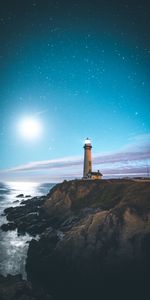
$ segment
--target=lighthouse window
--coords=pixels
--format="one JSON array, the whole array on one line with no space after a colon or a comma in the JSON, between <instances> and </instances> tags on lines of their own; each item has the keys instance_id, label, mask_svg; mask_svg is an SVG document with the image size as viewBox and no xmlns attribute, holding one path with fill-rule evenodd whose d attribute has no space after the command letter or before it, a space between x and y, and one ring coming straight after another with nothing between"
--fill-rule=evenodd
<instances>
[{"instance_id":1,"label":"lighthouse window","mask_svg":"<svg viewBox=\"0 0 150 300\"><path fill-rule=\"evenodd\" d=\"M89 167L91 167L91 162L89 162Z\"/></svg>"}]
</instances>

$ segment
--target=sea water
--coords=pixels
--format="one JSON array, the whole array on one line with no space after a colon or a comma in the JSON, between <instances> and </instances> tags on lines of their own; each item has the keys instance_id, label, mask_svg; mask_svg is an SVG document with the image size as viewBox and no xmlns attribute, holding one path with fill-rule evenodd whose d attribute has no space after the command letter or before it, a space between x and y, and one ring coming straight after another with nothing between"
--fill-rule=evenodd
<instances>
[{"instance_id":1,"label":"sea water","mask_svg":"<svg viewBox=\"0 0 150 300\"><path fill-rule=\"evenodd\" d=\"M11 274L13 275L18 274L22 274L24 279L26 278L25 265L28 247L30 241L33 237L28 234L22 236L17 234L17 230L9 231L5 232L0 229L0 274L4 275ZM41 196L47 194L54 184L48 183L41 184L37 183L27 182L8 182L6 183L0 183L0 227L3 223L7 223L6 218L3 213L5 208L18 206L22 200L27 200L31 198L16 198L17 194L31 195L32 197L37 196Z\"/></svg>"}]
</instances>

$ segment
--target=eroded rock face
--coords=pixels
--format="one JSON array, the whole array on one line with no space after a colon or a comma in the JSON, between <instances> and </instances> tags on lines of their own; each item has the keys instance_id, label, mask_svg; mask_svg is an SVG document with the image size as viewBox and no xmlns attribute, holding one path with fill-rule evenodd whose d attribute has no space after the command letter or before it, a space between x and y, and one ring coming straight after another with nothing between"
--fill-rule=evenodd
<instances>
[{"instance_id":1,"label":"eroded rock face","mask_svg":"<svg viewBox=\"0 0 150 300\"><path fill-rule=\"evenodd\" d=\"M39 282L51 290L58 298L62 293L68 300L71 294L72 299L78 298L83 299L94 297L101 292L104 297L110 299L113 292L120 300L120 293L126 280L127 286L127 295L124 290L124 296L127 297L130 289L134 299L144 290L145 293L149 276L150 264L150 182L137 182L125 180L103 180L101 181L77 181L65 182L54 187L47 196L43 206L49 217L57 220L57 228L43 232L39 241L31 241L29 248L27 262L27 268L28 278L34 282Z\"/></svg>"}]
</instances>

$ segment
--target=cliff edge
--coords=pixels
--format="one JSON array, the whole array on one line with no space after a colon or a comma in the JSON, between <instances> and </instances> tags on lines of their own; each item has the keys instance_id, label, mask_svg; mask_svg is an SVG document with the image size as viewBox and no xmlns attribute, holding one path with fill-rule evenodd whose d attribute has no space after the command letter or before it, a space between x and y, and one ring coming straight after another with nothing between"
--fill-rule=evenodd
<instances>
[{"instance_id":1,"label":"cliff edge","mask_svg":"<svg viewBox=\"0 0 150 300\"><path fill-rule=\"evenodd\" d=\"M43 216L49 220L49 226L42 232L38 241L32 240L29 247L26 267L29 280L37 284L38 282L51 291L58 299L62 296L67 299L95 299L101 294L103 299L108 299L113 296L116 299L129 297L129 291L132 299L137 299L139 295L143 296L147 291L147 287L149 283L150 267L150 182L146 182L130 180L104 180L94 181L73 180L75 181L64 182L55 186L46 197L42 206L42 210ZM126 282L126 288L123 287ZM122 295L122 288L124 292Z\"/></svg>"}]
</instances>

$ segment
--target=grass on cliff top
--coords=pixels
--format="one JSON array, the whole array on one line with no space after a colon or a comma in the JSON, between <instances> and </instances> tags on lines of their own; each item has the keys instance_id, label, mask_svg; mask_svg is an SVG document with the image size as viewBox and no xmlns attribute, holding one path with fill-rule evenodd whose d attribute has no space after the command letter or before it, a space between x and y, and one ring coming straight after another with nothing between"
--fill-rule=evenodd
<instances>
[{"instance_id":1,"label":"grass on cliff top","mask_svg":"<svg viewBox=\"0 0 150 300\"><path fill-rule=\"evenodd\" d=\"M93 183L93 189L84 197L79 198L74 201L72 207L72 209L78 210L86 207L106 209L107 210L112 208L118 204L121 200L123 197L126 187L126 182L113 182L109 181L103 182L105 181L100 181L95 184L95 186Z\"/></svg>"},{"instance_id":2,"label":"grass on cliff top","mask_svg":"<svg viewBox=\"0 0 150 300\"><path fill-rule=\"evenodd\" d=\"M87 207L92 208L100 208L106 210L113 208L117 205L126 206L132 207L136 210L141 214L145 211L150 211L150 182L138 182L130 180L103 180L96 182L86 182L85 185L87 185L87 190L91 184L92 188L89 191L86 196L77 198L76 197L72 204L72 209L79 210Z\"/></svg>"}]
</instances>

